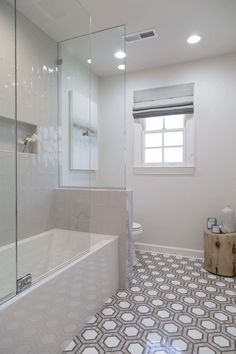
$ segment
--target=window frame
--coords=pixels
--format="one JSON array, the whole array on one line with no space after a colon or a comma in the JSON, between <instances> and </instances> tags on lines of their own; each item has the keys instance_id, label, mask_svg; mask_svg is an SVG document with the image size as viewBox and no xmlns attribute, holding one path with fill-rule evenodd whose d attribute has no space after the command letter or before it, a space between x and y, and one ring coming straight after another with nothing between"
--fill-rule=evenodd
<instances>
[{"instance_id":1,"label":"window frame","mask_svg":"<svg viewBox=\"0 0 236 354\"><path fill-rule=\"evenodd\" d=\"M146 167L185 167L186 165L186 116L187 115L183 114L183 128L179 128L167 129L165 126L165 118L169 116L167 115L163 115L163 128L158 130L147 130L146 127L146 119L143 119L142 122L141 153L141 166L145 168ZM164 162L164 149L167 148L175 148L178 147L182 147L183 149L183 161L181 162ZM178 145L168 146L164 145L164 134L167 132L183 132L183 145ZM155 148L161 148L162 150L162 162L149 163L145 162L145 151L148 149L152 149ZM162 146L145 147L145 136L148 134L152 134L155 133L161 133L162 135Z\"/></svg>"}]
</instances>

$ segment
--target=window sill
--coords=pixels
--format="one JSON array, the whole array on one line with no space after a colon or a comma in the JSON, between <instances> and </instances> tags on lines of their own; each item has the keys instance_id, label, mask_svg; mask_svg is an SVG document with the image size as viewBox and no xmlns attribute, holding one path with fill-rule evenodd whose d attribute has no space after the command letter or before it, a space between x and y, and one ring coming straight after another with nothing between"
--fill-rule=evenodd
<instances>
[{"instance_id":1,"label":"window sill","mask_svg":"<svg viewBox=\"0 0 236 354\"><path fill-rule=\"evenodd\" d=\"M149 166L145 167L134 167L134 174L137 175L194 175L195 171L195 166L176 166L156 167L152 167Z\"/></svg>"}]
</instances>

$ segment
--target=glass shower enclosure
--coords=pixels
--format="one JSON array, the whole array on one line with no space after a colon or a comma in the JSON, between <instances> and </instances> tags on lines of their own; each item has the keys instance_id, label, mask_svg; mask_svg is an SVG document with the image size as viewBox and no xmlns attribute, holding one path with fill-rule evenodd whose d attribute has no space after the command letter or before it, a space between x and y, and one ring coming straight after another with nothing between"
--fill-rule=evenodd
<instances>
[{"instance_id":1,"label":"glass shower enclosure","mask_svg":"<svg viewBox=\"0 0 236 354\"><path fill-rule=\"evenodd\" d=\"M90 249L90 187L103 188L125 188L125 70L120 70L117 66L125 64L125 58L119 60L113 55L118 51L125 52L124 43L125 28L122 26L94 33L90 29L91 22L88 14L76 0L58 0L56 9L50 0L44 2L19 0L0 0L0 7L0 151L0 304L22 290L22 284L30 285ZM65 187L80 187L85 189L83 205L87 229L82 231L78 222L76 230L70 227L62 233L57 222L58 205L56 196L58 189Z\"/></svg>"},{"instance_id":2,"label":"glass shower enclosure","mask_svg":"<svg viewBox=\"0 0 236 354\"><path fill-rule=\"evenodd\" d=\"M0 199L0 269L0 301L5 298L10 294L14 294L16 290L16 111L15 106L16 92L16 83L15 38L15 6L14 1L0 1L0 58L1 62L0 69Z\"/></svg>"}]
</instances>

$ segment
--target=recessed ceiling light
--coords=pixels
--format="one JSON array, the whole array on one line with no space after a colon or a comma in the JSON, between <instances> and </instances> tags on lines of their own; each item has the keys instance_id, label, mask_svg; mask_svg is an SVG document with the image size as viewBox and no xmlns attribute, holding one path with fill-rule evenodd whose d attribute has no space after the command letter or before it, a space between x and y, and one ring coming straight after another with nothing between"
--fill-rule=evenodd
<instances>
[{"instance_id":1,"label":"recessed ceiling light","mask_svg":"<svg viewBox=\"0 0 236 354\"><path fill-rule=\"evenodd\" d=\"M200 42L201 38L199 35L193 34L195 35L190 36L187 40L188 43L191 44L195 44L199 42Z\"/></svg>"},{"instance_id":2,"label":"recessed ceiling light","mask_svg":"<svg viewBox=\"0 0 236 354\"><path fill-rule=\"evenodd\" d=\"M116 58L121 59L125 58L126 57L126 53L122 51L117 51L114 55Z\"/></svg>"},{"instance_id":3,"label":"recessed ceiling light","mask_svg":"<svg viewBox=\"0 0 236 354\"><path fill-rule=\"evenodd\" d=\"M91 64L93 62L91 61L93 60L89 59L87 60L88 64Z\"/></svg>"},{"instance_id":4,"label":"recessed ceiling light","mask_svg":"<svg viewBox=\"0 0 236 354\"><path fill-rule=\"evenodd\" d=\"M120 64L120 66L119 64L117 68L120 70L125 70L125 64Z\"/></svg>"}]
</instances>

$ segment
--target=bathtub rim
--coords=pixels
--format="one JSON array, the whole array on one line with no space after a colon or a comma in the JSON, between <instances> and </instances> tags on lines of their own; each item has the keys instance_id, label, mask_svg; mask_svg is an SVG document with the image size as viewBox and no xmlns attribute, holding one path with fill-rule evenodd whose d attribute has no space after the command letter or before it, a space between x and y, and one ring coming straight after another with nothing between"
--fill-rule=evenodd
<instances>
[{"instance_id":1,"label":"bathtub rim","mask_svg":"<svg viewBox=\"0 0 236 354\"><path fill-rule=\"evenodd\" d=\"M119 236L101 234L93 233L87 233L90 235L91 241L95 241L90 243L90 249L86 250L86 251L79 255L74 259L74 257L61 265L46 273L41 277L34 281L30 287L19 293L14 293L10 294L5 297L3 302L0 302L0 312L12 304L18 301L25 296L36 289L45 284L59 275L65 271L68 270L81 261L87 257L91 255L101 248L117 240L118 241ZM63 230L65 229L52 229L46 232L54 230ZM66 231L73 231L75 230L64 230ZM76 231L78 233L81 231Z\"/></svg>"}]
</instances>

